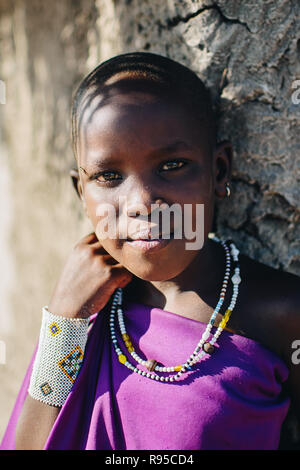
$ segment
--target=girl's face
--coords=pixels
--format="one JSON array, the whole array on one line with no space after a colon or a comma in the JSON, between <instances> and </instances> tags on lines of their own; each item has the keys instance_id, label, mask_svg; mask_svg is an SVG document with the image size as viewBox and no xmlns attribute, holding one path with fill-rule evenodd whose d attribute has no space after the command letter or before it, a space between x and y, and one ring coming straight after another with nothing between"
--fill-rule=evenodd
<instances>
[{"instance_id":1,"label":"girl's face","mask_svg":"<svg viewBox=\"0 0 300 470\"><path fill-rule=\"evenodd\" d=\"M221 183L216 179L217 161L209 144L206 127L201 125L197 119L189 114L183 105L161 96L145 91L126 91L116 86L108 99L92 110L92 106L83 113L78 146L78 160L79 174L78 189L98 239L109 254L136 276L148 281L161 281L171 279L184 271L198 253L199 249L187 249L185 244L192 241L184 237L185 231L182 226L182 237L178 239L170 237L162 242L134 242L130 239L147 238L150 227L153 222L149 219L153 213L153 204L166 204L170 207L175 204L182 209L182 225L185 203L192 208L192 229L202 230L206 240L212 224L216 187ZM204 204L204 223L200 228L196 216L196 204ZM116 236L107 238L103 231L109 227L102 223L104 219L113 227L117 228ZM171 217L171 233L178 221ZM161 234L162 225L156 228Z\"/></svg>"}]
</instances>

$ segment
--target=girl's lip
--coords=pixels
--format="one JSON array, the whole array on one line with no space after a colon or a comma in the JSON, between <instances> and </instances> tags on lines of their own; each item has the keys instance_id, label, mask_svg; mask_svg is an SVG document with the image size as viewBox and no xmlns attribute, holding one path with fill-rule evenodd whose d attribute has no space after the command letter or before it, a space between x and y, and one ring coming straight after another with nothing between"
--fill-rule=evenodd
<instances>
[{"instance_id":1,"label":"girl's lip","mask_svg":"<svg viewBox=\"0 0 300 470\"><path fill-rule=\"evenodd\" d=\"M143 239L131 240L126 240L125 243L138 250L144 252L150 252L157 251L163 248L169 244L172 240L173 238L171 234L170 238L166 239L162 238L157 239L141 240Z\"/></svg>"},{"instance_id":2,"label":"girl's lip","mask_svg":"<svg viewBox=\"0 0 300 470\"><path fill-rule=\"evenodd\" d=\"M174 234L174 230L164 234L160 233L158 234L157 238L154 238L152 233L150 232L152 231L146 232L147 231L143 232L140 232L129 238L127 238L127 240L132 241L141 240L146 241L156 239L154 240L168 238L172 238Z\"/></svg>"}]
</instances>

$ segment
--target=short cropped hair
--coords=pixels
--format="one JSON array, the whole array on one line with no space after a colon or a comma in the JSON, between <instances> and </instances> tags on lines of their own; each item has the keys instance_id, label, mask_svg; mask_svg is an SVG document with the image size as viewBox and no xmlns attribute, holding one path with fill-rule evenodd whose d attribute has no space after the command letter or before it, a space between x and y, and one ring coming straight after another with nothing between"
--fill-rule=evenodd
<instances>
[{"instance_id":1,"label":"short cropped hair","mask_svg":"<svg viewBox=\"0 0 300 470\"><path fill-rule=\"evenodd\" d=\"M198 76L187 67L171 59L158 54L147 52L131 52L115 56L101 63L82 80L77 89L72 100L71 117L71 130L72 144L75 157L77 160L77 146L81 122L84 112L89 106L94 98L98 95L105 97L109 96L109 91L119 80L120 84L125 78L133 82L133 87L137 89L142 82L148 86L150 90L161 92L165 95L172 96L173 100L181 99L190 112L196 116L206 128L212 147L216 141L216 119L212 104L210 92Z\"/></svg>"}]
</instances>

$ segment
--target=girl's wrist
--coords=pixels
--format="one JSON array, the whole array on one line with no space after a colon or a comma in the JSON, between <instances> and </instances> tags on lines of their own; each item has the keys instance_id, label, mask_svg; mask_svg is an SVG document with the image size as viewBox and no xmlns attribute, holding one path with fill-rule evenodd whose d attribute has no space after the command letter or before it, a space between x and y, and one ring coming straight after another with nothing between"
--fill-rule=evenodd
<instances>
[{"instance_id":1,"label":"girl's wrist","mask_svg":"<svg viewBox=\"0 0 300 470\"><path fill-rule=\"evenodd\" d=\"M86 319L93 314L88 310L88 308L83 306L79 309L74 308L74 306L68 306L64 304L63 300L56 302L58 301L53 301L51 300L49 304L46 308L54 315L59 316L64 318L75 319Z\"/></svg>"},{"instance_id":2,"label":"girl's wrist","mask_svg":"<svg viewBox=\"0 0 300 470\"><path fill-rule=\"evenodd\" d=\"M62 406L68 396L82 366L87 339L89 318L69 318L54 314L46 307L44 306L38 348L34 363L28 391L32 397L47 404L54 406Z\"/></svg>"}]
</instances>

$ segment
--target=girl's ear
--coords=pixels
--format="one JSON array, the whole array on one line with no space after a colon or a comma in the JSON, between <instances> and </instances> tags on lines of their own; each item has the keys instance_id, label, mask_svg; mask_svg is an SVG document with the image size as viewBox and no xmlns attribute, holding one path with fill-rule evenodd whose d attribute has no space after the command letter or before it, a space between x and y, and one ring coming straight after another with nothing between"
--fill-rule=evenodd
<instances>
[{"instance_id":1,"label":"girl's ear","mask_svg":"<svg viewBox=\"0 0 300 470\"><path fill-rule=\"evenodd\" d=\"M80 197L81 199L81 195L79 189L79 185L80 181L79 177L79 173L77 169L71 169L69 173L70 177L71 177L73 186L79 198Z\"/></svg>"},{"instance_id":2,"label":"girl's ear","mask_svg":"<svg viewBox=\"0 0 300 470\"><path fill-rule=\"evenodd\" d=\"M73 185L76 192L79 198L82 200L85 212L87 213L86 205L85 200L83 194L82 187L79 175L79 171L77 169L73 168L74 169L71 169L69 173L72 180Z\"/></svg>"},{"instance_id":3,"label":"girl's ear","mask_svg":"<svg viewBox=\"0 0 300 470\"><path fill-rule=\"evenodd\" d=\"M231 142L227 141L223 141L218 143L214 152L214 164L215 186L215 193L218 198L223 199L227 196L227 191L226 187L230 181L231 176L232 166L233 150Z\"/></svg>"}]
</instances>

